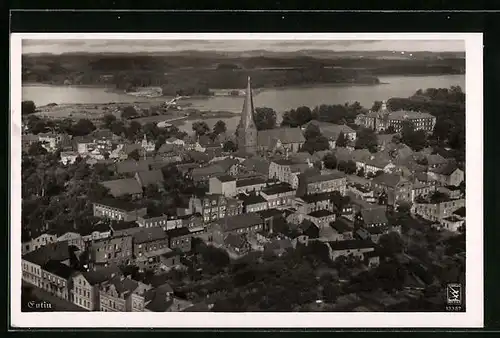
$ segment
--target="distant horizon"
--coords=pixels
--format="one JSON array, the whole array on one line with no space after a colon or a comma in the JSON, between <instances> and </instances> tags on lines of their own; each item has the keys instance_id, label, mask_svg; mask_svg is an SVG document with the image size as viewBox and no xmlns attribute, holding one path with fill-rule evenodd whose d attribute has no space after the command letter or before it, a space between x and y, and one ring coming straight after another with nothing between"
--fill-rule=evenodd
<instances>
[{"instance_id":1,"label":"distant horizon","mask_svg":"<svg viewBox=\"0 0 500 338\"><path fill-rule=\"evenodd\" d=\"M22 54L26 55L43 54L60 55L64 54L87 53L129 54L140 53L170 53L193 52L236 53L245 53L263 51L270 53L287 53L311 51L339 53L351 52L356 53L370 52L441 53L465 53L465 44L463 40L168 40L124 39L120 40L116 39L23 39L22 44Z\"/></svg>"}]
</instances>

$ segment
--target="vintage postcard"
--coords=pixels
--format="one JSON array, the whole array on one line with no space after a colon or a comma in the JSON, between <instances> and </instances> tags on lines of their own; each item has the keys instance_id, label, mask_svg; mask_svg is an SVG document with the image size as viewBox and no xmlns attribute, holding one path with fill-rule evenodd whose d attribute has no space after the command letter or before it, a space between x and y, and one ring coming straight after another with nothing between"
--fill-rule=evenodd
<instances>
[{"instance_id":1,"label":"vintage postcard","mask_svg":"<svg viewBox=\"0 0 500 338\"><path fill-rule=\"evenodd\" d=\"M10 296L12 327L49 327L288 328L483 327L482 94L482 34L28 34L11 35L11 223L10 234L11 292Z\"/></svg>"}]
</instances>

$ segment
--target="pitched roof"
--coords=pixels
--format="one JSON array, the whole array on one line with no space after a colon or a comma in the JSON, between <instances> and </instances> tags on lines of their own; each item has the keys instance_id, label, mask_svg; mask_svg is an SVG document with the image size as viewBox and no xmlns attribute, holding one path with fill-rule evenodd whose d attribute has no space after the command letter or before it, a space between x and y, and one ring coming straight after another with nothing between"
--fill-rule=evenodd
<instances>
[{"instance_id":1,"label":"pitched roof","mask_svg":"<svg viewBox=\"0 0 500 338\"><path fill-rule=\"evenodd\" d=\"M185 236L191 234L190 230L188 228L184 227L179 227L181 228L176 228L168 230L167 231L166 233L169 238L173 238Z\"/></svg>"},{"instance_id":2,"label":"pitched roof","mask_svg":"<svg viewBox=\"0 0 500 338\"><path fill-rule=\"evenodd\" d=\"M92 285L102 283L109 280L115 276L117 275L121 275L122 273L118 266L112 265L110 266L104 267L89 271L85 272L82 272L82 274L88 282Z\"/></svg>"},{"instance_id":3,"label":"pitched roof","mask_svg":"<svg viewBox=\"0 0 500 338\"><path fill-rule=\"evenodd\" d=\"M375 245L372 241L368 240L348 240L344 241L340 241L328 242L332 250L343 250L354 249L369 248L373 248L376 246Z\"/></svg>"},{"instance_id":4,"label":"pitched roof","mask_svg":"<svg viewBox=\"0 0 500 338\"><path fill-rule=\"evenodd\" d=\"M261 190L261 191L267 195L272 195L282 193L291 192L296 190L289 185L290 184L284 183L279 183L281 184L276 184L265 188Z\"/></svg>"},{"instance_id":5,"label":"pitched roof","mask_svg":"<svg viewBox=\"0 0 500 338\"><path fill-rule=\"evenodd\" d=\"M288 239L277 239L279 240L274 240L264 245L264 250L273 250L271 251L285 250L290 248L294 248L292 242Z\"/></svg>"},{"instance_id":6,"label":"pitched roof","mask_svg":"<svg viewBox=\"0 0 500 338\"><path fill-rule=\"evenodd\" d=\"M168 238L167 237L167 235L163 228L159 227L151 227L149 228L145 228L133 234L133 238L134 244L138 244L143 243L156 241L164 239Z\"/></svg>"},{"instance_id":7,"label":"pitched roof","mask_svg":"<svg viewBox=\"0 0 500 338\"><path fill-rule=\"evenodd\" d=\"M164 143L166 144L162 144L158 150L157 153L163 154L164 153L169 153L174 151L175 147L173 144L168 144Z\"/></svg>"},{"instance_id":8,"label":"pitched roof","mask_svg":"<svg viewBox=\"0 0 500 338\"><path fill-rule=\"evenodd\" d=\"M362 209L361 211L361 215L365 224L369 224L386 223L388 222L386 215L386 213L385 208L375 208L373 209Z\"/></svg>"},{"instance_id":9,"label":"pitched roof","mask_svg":"<svg viewBox=\"0 0 500 338\"><path fill-rule=\"evenodd\" d=\"M233 177L229 175L220 175L216 177L219 181L224 182L230 182L235 181L237 180Z\"/></svg>"},{"instance_id":10,"label":"pitched roof","mask_svg":"<svg viewBox=\"0 0 500 338\"><path fill-rule=\"evenodd\" d=\"M448 176L455 172L458 168L459 169L456 164L452 162L438 167L429 169L429 171L439 174L443 175Z\"/></svg>"},{"instance_id":11,"label":"pitched roof","mask_svg":"<svg viewBox=\"0 0 500 338\"><path fill-rule=\"evenodd\" d=\"M244 160L242 163L244 167L248 170L253 171L260 173L261 173L267 176L269 172L269 170L270 162L262 158L258 157L254 157Z\"/></svg>"},{"instance_id":12,"label":"pitched roof","mask_svg":"<svg viewBox=\"0 0 500 338\"><path fill-rule=\"evenodd\" d=\"M464 207L462 207L458 209L453 212L453 214L455 214L462 217L465 217L466 212L466 208Z\"/></svg>"},{"instance_id":13,"label":"pitched roof","mask_svg":"<svg viewBox=\"0 0 500 338\"><path fill-rule=\"evenodd\" d=\"M254 204L264 203L267 201L260 195L253 194L249 195L240 194L238 197L238 199L242 200L245 206L251 205Z\"/></svg>"},{"instance_id":14,"label":"pitched roof","mask_svg":"<svg viewBox=\"0 0 500 338\"><path fill-rule=\"evenodd\" d=\"M395 174L384 173L374 178L373 179L373 183L391 187L393 188L397 186L400 182L405 181L405 179L399 175Z\"/></svg>"},{"instance_id":15,"label":"pitched roof","mask_svg":"<svg viewBox=\"0 0 500 338\"><path fill-rule=\"evenodd\" d=\"M278 128L276 129L262 130L258 132L257 142L259 147L272 147L272 143L276 140L280 140L282 144L297 143L304 143L305 141L301 128Z\"/></svg>"},{"instance_id":16,"label":"pitched roof","mask_svg":"<svg viewBox=\"0 0 500 338\"><path fill-rule=\"evenodd\" d=\"M67 241L61 241L48 244L38 249L28 253L21 258L25 260L41 266L45 265L48 261L56 261L61 262L66 260L70 258L70 248Z\"/></svg>"},{"instance_id":17,"label":"pitched roof","mask_svg":"<svg viewBox=\"0 0 500 338\"><path fill-rule=\"evenodd\" d=\"M339 179L346 178L346 174L337 170L333 170L335 171L331 171L329 174L323 175L317 175L306 177L307 183L313 183L322 182Z\"/></svg>"},{"instance_id":18,"label":"pitched roof","mask_svg":"<svg viewBox=\"0 0 500 338\"><path fill-rule=\"evenodd\" d=\"M124 277L120 275L117 275L112 278L109 281L110 284L114 285L114 286L119 294L129 294L133 292L138 288L139 284L140 283L136 281L129 278Z\"/></svg>"},{"instance_id":19,"label":"pitched roof","mask_svg":"<svg viewBox=\"0 0 500 338\"><path fill-rule=\"evenodd\" d=\"M155 170L145 171L143 171L136 174L139 181L142 187L146 187L151 184L156 185L161 184L164 180L163 172L159 169Z\"/></svg>"},{"instance_id":20,"label":"pitched roof","mask_svg":"<svg viewBox=\"0 0 500 338\"><path fill-rule=\"evenodd\" d=\"M331 211L323 209L324 210L317 210L312 212L308 214L309 216L317 218L321 218L333 215L334 213L331 212Z\"/></svg>"},{"instance_id":21,"label":"pitched roof","mask_svg":"<svg viewBox=\"0 0 500 338\"><path fill-rule=\"evenodd\" d=\"M332 194L328 192L323 192L325 193L309 194L299 197L305 202L308 203L313 203L321 201L330 200L332 196Z\"/></svg>"},{"instance_id":22,"label":"pitched roof","mask_svg":"<svg viewBox=\"0 0 500 338\"><path fill-rule=\"evenodd\" d=\"M167 297L167 293L168 294L174 293L172 287L168 284L164 284L153 289L149 290L145 293L145 300L147 303L145 307L149 310L153 312L164 312L168 310L174 301L171 297Z\"/></svg>"},{"instance_id":23,"label":"pitched roof","mask_svg":"<svg viewBox=\"0 0 500 338\"><path fill-rule=\"evenodd\" d=\"M230 231L251 226L262 224L263 220L261 216L257 213L247 213L233 216L218 220L217 223L222 226L225 231Z\"/></svg>"},{"instance_id":24,"label":"pitched roof","mask_svg":"<svg viewBox=\"0 0 500 338\"><path fill-rule=\"evenodd\" d=\"M109 189L111 196L117 197L129 194L142 194L142 189L138 182L132 178L127 179L122 179L100 182L100 184Z\"/></svg>"},{"instance_id":25,"label":"pitched roof","mask_svg":"<svg viewBox=\"0 0 500 338\"><path fill-rule=\"evenodd\" d=\"M236 182L236 187L243 187L261 184L265 184L267 181L266 179L259 177L252 177L248 178L238 179Z\"/></svg>"},{"instance_id":26,"label":"pitched roof","mask_svg":"<svg viewBox=\"0 0 500 338\"><path fill-rule=\"evenodd\" d=\"M57 276L65 279L69 279L71 275L76 271L74 270L68 266L58 261L50 260L46 263L46 264L42 266L42 269L51 273Z\"/></svg>"},{"instance_id":27,"label":"pitched roof","mask_svg":"<svg viewBox=\"0 0 500 338\"><path fill-rule=\"evenodd\" d=\"M194 168L190 174L194 177L201 177L214 175L225 174L225 170L223 170L220 166L216 165L211 165L199 168Z\"/></svg>"},{"instance_id":28,"label":"pitched roof","mask_svg":"<svg viewBox=\"0 0 500 338\"><path fill-rule=\"evenodd\" d=\"M230 158L226 158L224 159L219 161L213 162L213 164L218 166L224 170L226 172L234 165L238 164L239 162L238 160Z\"/></svg>"},{"instance_id":29,"label":"pitched roof","mask_svg":"<svg viewBox=\"0 0 500 338\"><path fill-rule=\"evenodd\" d=\"M365 164L368 165L378 168L382 169L392 162L391 157L387 156L382 153L380 153L365 159Z\"/></svg>"},{"instance_id":30,"label":"pitched roof","mask_svg":"<svg viewBox=\"0 0 500 338\"><path fill-rule=\"evenodd\" d=\"M149 166L151 161L146 160L142 160L136 161L132 159L131 159L119 162L116 163L116 171L119 173L133 173L143 171L147 171L149 170Z\"/></svg>"},{"instance_id":31,"label":"pitched roof","mask_svg":"<svg viewBox=\"0 0 500 338\"><path fill-rule=\"evenodd\" d=\"M118 199L112 198L107 198L105 199L97 200L92 203L104 205L109 207L118 209L126 211L131 211L136 210L140 208L139 206L133 203L132 203Z\"/></svg>"},{"instance_id":32,"label":"pitched roof","mask_svg":"<svg viewBox=\"0 0 500 338\"><path fill-rule=\"evenodd\" d=\"M352 231L353 227L353 222L343 217L339 217L329 225L339 233L343 233L347 232Z\"/></svg>"}]
</instances>

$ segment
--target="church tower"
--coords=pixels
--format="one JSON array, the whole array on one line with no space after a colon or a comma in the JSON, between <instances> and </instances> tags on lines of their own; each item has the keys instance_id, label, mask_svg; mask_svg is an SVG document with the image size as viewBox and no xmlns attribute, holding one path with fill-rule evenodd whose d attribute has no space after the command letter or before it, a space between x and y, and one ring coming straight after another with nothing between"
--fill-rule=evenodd
<instances>
[{"instance_id":1,"label":"church tower","mask_svg":"<svg viewBox=\"0 0 500 338\"><path fill-rule=\"evenodd\" d=\"M237 140L238 150L241 151L252 154L256 153L257 147L257 129L253 117L254 111L253 98L252 94L250 77L248 77L247 90L246 88L245 98L241 115L241 119L239 124L237 128Z\"/></svg>"}]
</instances>

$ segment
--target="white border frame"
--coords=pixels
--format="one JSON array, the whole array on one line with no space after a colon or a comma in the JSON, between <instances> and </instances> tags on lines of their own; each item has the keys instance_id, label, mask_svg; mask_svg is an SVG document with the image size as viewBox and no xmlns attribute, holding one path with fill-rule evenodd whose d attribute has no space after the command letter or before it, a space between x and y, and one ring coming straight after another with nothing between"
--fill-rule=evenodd
<instances>
[{"instance_id":1,"label":"white border frame","mask_svg":"<svg viewBox=\"0 0 500 338\"><path fill-rule=\"evenodd\" d=\"M11 88L10 152L11 166L10 189L11 194L10 217L11 221L10 268L11 326L21 328L77 328L81 327L100 328L112 327L123 328L333 328L462 328L483 327L483 61L482 33L344 33L340 34L322 33L279 33L202 33L157 34L135 33L120 34L102 33L12 33L11 38L11 68L10 72ZM324 313L204 313L173 312L167 313L120 313L100 312L78 313L59 312L53 313L22 313L20 304L21 282L21 235L20 231L21 213L21 113L21 52L23 39L55 40L60 39L98 39L199 40L461 40L465 41L466 61L466 178L466 205L468 222L466 232L466 313L445 312L431 313L356 313L352 312Z\"/></svg>"}]
</instances>

